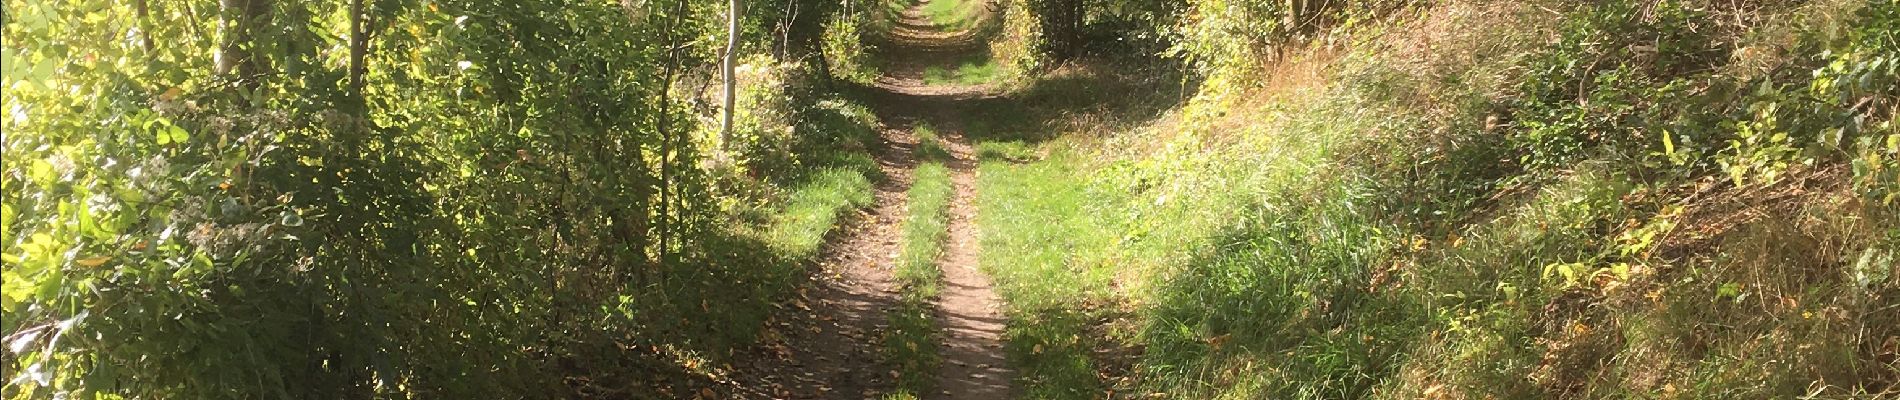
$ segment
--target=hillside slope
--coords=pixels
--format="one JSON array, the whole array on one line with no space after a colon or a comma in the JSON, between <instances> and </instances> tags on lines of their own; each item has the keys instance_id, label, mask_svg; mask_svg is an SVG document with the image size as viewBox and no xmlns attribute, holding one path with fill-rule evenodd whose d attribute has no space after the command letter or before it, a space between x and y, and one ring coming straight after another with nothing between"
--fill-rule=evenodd
<instances>
[{"instance_id":1,"label":"hillside slope","mask_svg":"<svg viewBox=\"0 0 1900 400\"><path fill-rule=\"evenodd\" d=\"M1209 2L1191 2L1183 47L1205 78L1187 103L1133 129L1115 117L1144 119L1107 107L998 130L978 149L990 149L981 174L985 259L1012 311L1011 348L1033 398L1093 398L1102 393L1192 398L1877 398L1900 393L1900 285L1895 260L1900 253L1900 135L1894 127L1900 10L1892 1L1747 2L1655 1L1554 2L1466 1L1340 9L1329 28L1270 52L1218 41L1236 16ZM1054 128L1059 137L1041 143L1007 131ZM1051 82L1088 76L1059 69Z\"/></svg>"}]
</instances>

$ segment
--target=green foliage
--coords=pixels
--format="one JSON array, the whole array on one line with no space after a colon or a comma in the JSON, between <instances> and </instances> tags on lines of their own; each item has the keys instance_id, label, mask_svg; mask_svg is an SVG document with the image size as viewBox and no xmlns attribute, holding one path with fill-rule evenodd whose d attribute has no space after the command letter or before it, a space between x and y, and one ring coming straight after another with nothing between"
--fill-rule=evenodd
<instances>
[{"instance_id":1,"label":"green foliage","mask_svg":"<svg viewBox=\"0 0 1900 400\"><path fill-rule=\"evenodd\" d=\"M1159 35L1170 39L1172 46L1166 50L1166 54L1184 59L1209 76L1233 74L1250 75L1259 63L1272 60L1279 51L1322 35L1337 25L1350 26L1363 19L1380 17L1382 13L1411 2L1399 1L1336 2L1303 0L1186 0L1180 15L1165 20L1156 19L1155 29Z\"/></svg>"},{"instance_id":2,"label":"green foliage","mask_svg":"<svg viewBox=\"0 0 1900 400\"><path fill-rule=\"evenodd\" d=\"M1775 182L1789 169L1827 160L1850 158L1855 148L1875 148L1882 138L1873 124L1892 112L1861 108L1893 98L1873 88L1893 86L1892 49L1879 44L1892 42L1890 30L1868 33L1866 26L1879 26L1894 6L1888 2L1869 2L1861 19L1840 40L1827 38L1825 25L1796 25L1804 33L1791 44L1759 44L1749 50L1778 45L1809 53L1791 58L1789 69L1813 69L1807 76L1783 73L1736 77L1718 73L1736 48L1713 37L1723 29L1709 14L1709 6L1695 2L1669 1L1651 7L1639 2L1611 2L1583 7L1559 31L1562 38L1527 61L1521 101L1511 105L1519 128L1511 136L1512 146L1521 150L1518 163L1534 171L1554 171L1581 159L1608 155L1649 165L1660 163L1689 167L1683 171L1719 168L1737 185Z\"/></svg>"},{"instance_id":3,"label":"green foliage","mask_svg":"<svg viewBox=\"0 0 1900 400\"><path fill-rule=\"evenodd\" d=\"M367 1L371 33L361 96L349 88L347 3L261 2L266 9L219 11L214 3L154 0L137 2L11 0L6 2L4 193L4 313L6 398L84 397L201 398L540 397L595 388L567 386L570 374L672 374L663 355L627 349L667 349L683 357L717 358L746 342L843 210L868 203L872 163L860 154L867 125L843 107L800 107L791 94L749 90L747 105L782 115L749 115L741 165L775 168L772 184L794 189L754 199L750 181L703 168L708 156L684 95L666 88L712 53L704 46L683 46L677 68L669 51L713 31L707 8L658 3L629 9L613 2ZM759 230L731 222L740 202L787 204ZM224 73L204 56L219 48L240 67ZM783 124L827 128L793 140ZM769 75L775 92L807 78ZM799 146L823 146L830 151L797 153Z\"/></svg>"},{"instance_id":4,"label":"green foliage","mask_svg":"<svg viewBox=\"0 0 1900 400\"><path fill-rule=\"evenodd\" d=\"M1826 104L1837 105L1853 104L1844 110L1832 109L1843 121L1822 131L1818 141L1823 145L1847 150L1856 183L1866 194L1887 204L1900 204L1900 127L1896 127L1894 117L1900 110L1900 96L1891 89L1900 83L1900 33L1890 27L1900 24L1900 4L1892 1L1873 1L1867 4L1858 23L1824 53L1825 66L1816 69L1808 88L1808 94ZM1887 110L1879 110L1880 103L1886 104Z\"/></svg>"},{"instance_id":5,"label":"green foliage","mask_svg":"<svg viewBox=\"0 0 1900 400\"><path fill-rule=\"evenodd\" d=\"M876 49L868 40L863 20L867 18L864 13L845 13L836 17L825 25L822 38L824 59L829 62L828 68L833 75L844 80L866 84L874 81L879 74L878 64L871 56Z\"/></svg>"},{"instance_id":6,"label":"green foliage","mask_svg":"<svg viewBox=\"0 0 1900 400\"><path fill-rule=\"evenodd\" d=\"M1104 391L1161 393L1174 398L1658 398L1879 397L1895 372L1886 353L1861 337L1894 337L1898 313L1870 310L1892 305L1899 282L1886 273L1895 233L1892 187L1893 88L1885 69L1894 2L1846 1L1736 9L1716 2L1596 2L1553 11L1530 4L1483 2L1438 4L1358 30L1342 56L1277 58L1334 73L1311 87L1288 82L1249 92L1247 75L1215 69L1196 100L1153 125L1090 142L1077 154L1062 141L1029 148L990 142L982 182L986 259L1012 308L1011 350L1033 392L1046 399ZM1058 299L1133 303L1138 335L1091 335L1092 308ZM1207 36L1232 43L1176 43L1235 69L1254 68L1261 59L1231 33ZM1128 384L1109 385L1094 377L1105 365L1097 355L1124 345L1143 349ZM1266 24L1262 21L1221 21L1191 13L1182 24ZM1093 280L1101 271L1118 271L1112 285Z\"/></svg>"},{"instance_id":7,"label":"green foliage","mask_svg":"<svg viewBox=\"0 0 1900 400\"><path fill-rule=\"evenodd\" d=\"M991 57L1013 77L1026 77L1030 73L1043 70L1051 64L1047 46L1048 42L1039 23L1035 11L1030 8L1028 1L1004 1L992 17L997 20L998 30L995 36L988 44Z\"/></svg>"},{"instance_id":8,"label":"green foliage","mask_svg":"<svg viewBox=\"0 0 1900 400\"><path fill-rule=\"evenodd\" d=\"M1606 146L1636 146L1638 151L1662 140L1650 136L1672 127L1649 125L1674 115L1674 109L1656 106L1650 99L1683 98L1705 102L1715 100L1693 97L1711 64L1724 59L1730 50L1715 42L1706 11L1678 1L1661 2L1652 10L1635 2L1616 1L1586 6L1559 28L1561 39L1527 61L1528 74L1521 80L1524 105L1517 105L1516 123L1524 128L1510 137L1514 148L1525 149L1517 162L1533 170L1548 170L1565 166ZM1708 138L1674 129L1675 149L1686 151L1703 146Z\"/></svg>"}]
</instances>

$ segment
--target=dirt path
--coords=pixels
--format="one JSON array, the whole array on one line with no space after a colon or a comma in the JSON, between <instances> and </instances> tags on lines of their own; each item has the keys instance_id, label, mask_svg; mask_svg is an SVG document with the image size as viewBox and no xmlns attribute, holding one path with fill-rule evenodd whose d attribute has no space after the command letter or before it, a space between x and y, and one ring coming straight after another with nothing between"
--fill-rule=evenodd
<instances>
[{"instance_id":1,"label":"dirt path","mask_svg":"<svg viewBox=\"0 0 1900 400\"><path fill-rule=\"evenodd\" d=\"M1006 399L1015 397L1010 385L1016 372L1008 367L1002 346L1005 321L989 277L979 269L978 228L975 223L976 165L975 153L963 134L971 100L993 95L994 89L988 86L930 85L924 77L930 67L955 68L955 63L986 51L970 32L945 32L917 28L931 25L922 9L934 0L924 0L900 14L899 28L890 33L892 42L901 45L885 54L888 70L877 86L885 92L877 102L878 111L887 121L912 130L925 123L938 132L953 157L945 163L951 170L955 194L949 205L949 232L946 254L938 261L943 273L943 285L936 300L937 316L943 342L940 349L943 362L937 374L937 392L923 394L925 399Z\"/></svg>"},{"instance_id":2,"label":"dirt path","mask_svg":"<svg viewBox=\"0 0 1900 400\"><path fill-rule=\"evenodd\" d=\"M960 399L1004 399L1013 397L1009 386L1015 372L1008 368L1002 349L1004 320L989 277L979 270L975 196L976 164L973 151L958 131L952 131L943 135L954 158L950 163L955 193L950 205L949 241L946 254L941 261L944 283L937 302L938 318L944 337L941 349L944 362L937 376L939 392L925 398Z\"/></svg>"},{"instance_id":3,"label":"dirt path","mask_svg":"<svg viewBox=\"0 0 1900 400\"><path fill-rule=\"evenodd\" d=\"M887 34L894 44L884 54L888 69L874 87L871 105L887 126L881 131L882 145L873 151L887 178L878 184L874 208L829 242L817 281L782 310L789 317L775 320L756 362L738 367L732 376L738 397L764 399L865 399L881 397L893 388L892 370L882 362L878 348L887 328L887 315L901 298L892 271L902 246L901 222L907 213L906 196L917 161L913 153L918 141L912 130L926 124L936 130L953 156L945 165L951 169L955 194L949 205L950 222L946 254L939 260L944 282L935 306L943 340L937 392L923 394L926 399L1007 399L1014 396L1010 384L1016 373L1008 368L1002 347L1004 320L988 277L979 270L975 198L976 162L974 152L961 133L969 100L991 95L988 86L947 86L926 84L925 72L930 66L947 67L983 49L970 33L935 31L922 10L928 0L900 14L899 28Z\"/></svg>"},{"instance_id":4,"label":"dirt path","mask_svg":"<svg viewBox=\"0 0 1900 400\"><path fill-rule=\"evenodd\" d=\"M757 361L741 365L734 373L736 397L754 399L874 399L889 391L892 384L887 368L880 367L879 342L888 326L886 316L899 299L892 269L900 249L900 226L906 213L906 193L911 183L911 170L916 166L914 137L907 130L883 129L880 144L873 152L886 178L877 184L874 206L831 239L818 265L821 269L812 286L799 292L780 312L787 318L775 318L762 346L758 346Z\"/></svg>"}]
</instances>

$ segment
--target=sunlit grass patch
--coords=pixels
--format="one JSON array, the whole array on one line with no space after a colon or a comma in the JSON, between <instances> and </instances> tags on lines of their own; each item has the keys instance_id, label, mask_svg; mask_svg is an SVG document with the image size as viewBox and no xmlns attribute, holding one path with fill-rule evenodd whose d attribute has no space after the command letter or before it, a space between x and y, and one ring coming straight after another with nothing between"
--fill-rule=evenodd
<instances>
[{"instance_id":1,"label":"sunlit grass patch","mask_svg":"<svg viewBox=\"0 0 1900 400\"><path fill-rule=\"evenodd\" d=\"M872 184L869 175L864 171L847 167L827 167L813 174L805 184L788 192L783 210L777 215L769 230L767 242L784 254L807 255L815 254L829 231L837 226L839 219L845 212L869 205L872 199ZM869 161L867 156L857 155L849 158Z\"/></svg>"},{"instance_id":2,"label":"sunlit grass patch","mask_svg":"<svg viewBox=\"0 0 1900 400\"><path fill-rule=\"evenodd\" d=\"M1088 305L1094 300L1109 296L1113 271L1088 267L1099 263L1089 258L1107 255L1115 241L1115 233L1094 222L1090 209L1091 197L1074 177L1070 158L1029 164L984 160L979 171L979 201L983 268L995 278L998 292L1007 305L1006 353L1022 373L1019 383L1027 399L1092 398L1105 387L1096 374L1096 366L1089 356L1096 346L1087 329L1093 316ZM1007 148L1012 146L985 144L978 147Z\"/></svg>"},{"instance_id":3,"label":"sunlit grass patch","mask_svg":"<svg viewBox=\"0 0 1900 400\"><path fill-rule=\"evenodd\" d=\"M942 29L954 31L970 29L981 22L981 14L987 0L924 0L929 2L923 5L922 11L928 16L932 23Z\"/></svg>"},{"instance_id":4,"label":"sunlit grass patch","mask_svg":"<svg viewBox=\"0 0 1900 400\"><path fill-rule=\"evenodd\" d=\"M909 212L902 226L902 249L895 268L895 277L903 289L901 303L889 314L890 328L884 340L884 352L896 370L897 388L902 393L928 393L935 384L933 373L941 362L938 340L940 330L936 323L933 302L941 288L941 268L938 262L944 252L944 246L948 236L948 205L954 193L949 170L940 162L929 162L914 169L912 186L907 193Z\"/></svg>"},{"instance_id":5,"label":"sunlit grass patch","mask_svg":"<svg viewBox=\"0 0 1900 400\"><path fill-rule=\"evenodd\" d=\"M994 82L1001 77L1000 70L994 60L985 59L974 61L967 61L958 65L953 69L937 66L927 67L925 73L925 83L933 85L955 84L960 85L976 85Z\"/></svg>"}]
</instances>

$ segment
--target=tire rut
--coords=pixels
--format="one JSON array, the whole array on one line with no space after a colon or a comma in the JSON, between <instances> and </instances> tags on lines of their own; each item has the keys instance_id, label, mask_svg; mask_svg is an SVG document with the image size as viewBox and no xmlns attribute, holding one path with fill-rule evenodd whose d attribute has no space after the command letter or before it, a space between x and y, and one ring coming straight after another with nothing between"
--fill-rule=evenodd
<instances>
[{"instance_id":1,"label":"tire rut","mask_svg":"<svg viewBox=\"0 0 1900 400\"><path fill-rule=\"evenodd\" d=\"M881 144L873 153L885 177L877 183L873 207L857 216L828 242L809 286L801 290L781 310L788 318L775 318L763 344L757 347L754 361L737 366L734 375L735 397L750 399L873 399L889 391L894 383L883 364L878 345L888 328L887 315L899 301L898 287L893 276L893 267L900 250L900 226L907 212L907 193L916 161L913 155L916 142L907 130L882 129Z\"/></svg>"}]
</instances>

